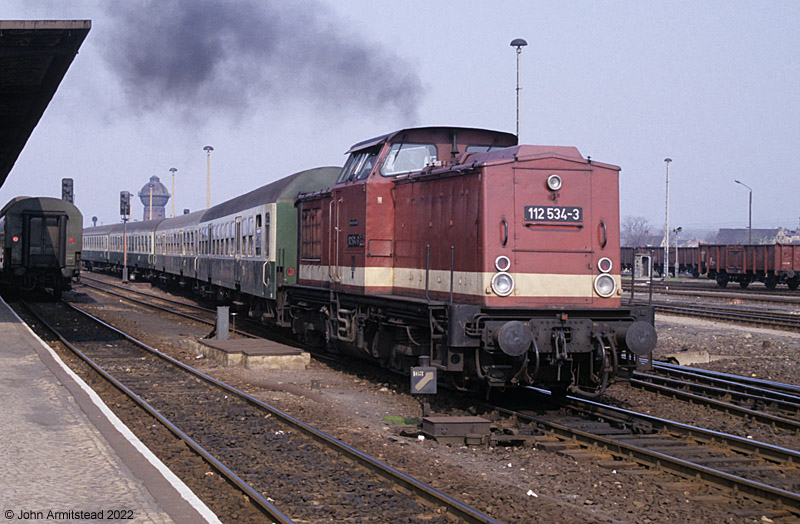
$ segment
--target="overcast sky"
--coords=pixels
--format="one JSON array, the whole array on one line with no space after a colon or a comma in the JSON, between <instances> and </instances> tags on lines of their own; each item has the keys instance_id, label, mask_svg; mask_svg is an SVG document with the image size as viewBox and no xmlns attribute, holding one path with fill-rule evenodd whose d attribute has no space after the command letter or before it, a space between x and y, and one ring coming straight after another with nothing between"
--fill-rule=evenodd
<instances>
[{"instance_id":1,"label":"overcast sky","mask_svg":"<svg viewBox=\"0 0 800 524\"><path fill-rule=\"evenodd\" d=\"M455 125L515 131L516 53L509 44L515 37L528 40L521 57L521 143L576 146L584 156L621 166L621 216L643 216L662 231L665 212L665 157L670 157L670 228L747 227L748 191L733 179L753 187L753 226L797 228L800 221L800 29L800 2L689 1L659 2L414 1L386 2L373 0L136 2L4 0L0 17L7 19L91 19L93 28L0 192L2 203L17 195L60 196L60 179L74 178L76 199L88 225L94 215L104 224L119 222L118 191L138 192L154 174L170 189L172 167L176 168L175 210L199 210L206 205L206 144L215 147L211 157L211 201L215 204L305 168L344 163L344 151L356 142L408 126ZM135 199L132 217L141 219L143 205Z\"/></svg>"}]
</instances>

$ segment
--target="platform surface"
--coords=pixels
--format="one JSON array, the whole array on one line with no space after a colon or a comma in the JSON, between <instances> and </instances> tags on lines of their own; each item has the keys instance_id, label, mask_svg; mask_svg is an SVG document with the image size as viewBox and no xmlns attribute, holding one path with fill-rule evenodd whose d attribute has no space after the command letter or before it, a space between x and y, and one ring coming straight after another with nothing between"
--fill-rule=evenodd
<instances>
[{"instance_id":1,"label":"platform surface","mask_svg":"<svg viewBox=\"0 0 800 524\"><path fill-rule=\"evenodd\" d=\"M213 348L226 353L242 353L246 355L285 356L299 355L304 352L300 349L266 339L237 338L235 339L220 340L214 339L198 339L199 343Z\"/></svg>"},{"instance_id":2,"label":"platform surface","mask_svg":"<svg viewBox=\"0 0 800 524\"><path fill-rule=\"evenodd\" d=\"M215 515L130 432L86 384L69 369L16 315L0 298L0 457L0 507L6 522L93 522L108 521L110 512L118 509L125 522L148 523L173 523L219 522Z\"/></svg>"}]
</instances>

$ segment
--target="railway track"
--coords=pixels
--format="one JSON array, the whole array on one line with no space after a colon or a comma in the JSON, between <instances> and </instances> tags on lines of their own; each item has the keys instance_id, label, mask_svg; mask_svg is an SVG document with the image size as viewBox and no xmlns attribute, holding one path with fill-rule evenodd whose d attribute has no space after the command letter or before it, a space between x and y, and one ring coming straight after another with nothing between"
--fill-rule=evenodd
<instances>
[{"instance_id":1,"label":"railway track","mask_svg":"<svg viewBox=\"0 0 800 524\"><path fill-rule=\"evenodd\" d=\"M747 325L792 331L800 331L800 315L774 312L746 311L741 308L731 308L707 305L700 306L676 305L664 302L653 301L652 304L657 312L673 315L724 321Z\"/></svg>"},{"instance_id":2,"label":"railway track","mask_svg":"<svg viewBox=\"0 0 800 524\"><path fill-rule=\"evenodd\" d=\"M790 306L795 308L800 307L800 293L794 292L791 294L774 294L766 292L756 292L744 293L728 290L721 290L717 291L705 289L696 289L680 287L676 288L670 286L667 288L662 287L653 290L653 295L676 297L685 297L711 299L731 303L736 303L736 301L766 305ZM649 295L649 292L644 292L639 291L634 294L634 300L638 297ZM630 290L627 289L623 295L623 298L630 298Z\"/></svg>"},{"instance_id":3,"label":"railway track","mask_svg":"<svg viewBox=\"0 0 800 524\"><path fill-rule=\"evenodd\" d=\"M343 443L259 400L196 370L142 343L96 318L71 306L58 303L25 306L66 346L104 377L159 420L237 486L275 522L364 521L401 521L412 517L431 522L496 522L485 514Z\"/></svg>"},{"instance_id":4,"label":"railway track","mask_svg":"<svg viewBox=\"0 0 800 524\"><path fill-rule=\"evenodd\" d=\"M653 362L652 373L634 372L629 382L631 386L642 388L663 395L714 408L736 416L758 421L775 427L800 433L800 391L796 391L794 386L777 384L771 382L732 376L723 377L706 374L703 370Z\"/></svg>"},{"instance_id":5,"label":"railway track","mask_svg":"<svg viewBox=\"0 0 800 524\"><path fill-rule=\"evenodd\" d=\"M800 298L798 291L792 291L785 287L780 287L770 290L760 284L755 283L750 286L743 288L740 286L732 284L725 288L720 288L714 280L706 279L699 279L694 281L680 280L670 280L666 282L654 280L652 284L654 293L660 293L666 290L671 291L685 292L692 291L706 292L712 294L734 294L738 296L759 295L768 295L774 297ZM630 275L622 277L623 289L626 293L630 293Z\"/></svg>"},{"instance_id":6,"label":"railway track","mask_svg":"<svg viewBox=\"0 0 800 524\"><path fill-rule=\"evenodd\" d=\"M82 285L101 292L117 296L148 308L168 313L211 326L215 326L216 313L214 309L204 307L184 301L178 300L139 290L124 285L112 283L105 280L84 276L82 278ZM148 299L138 298L137 295Z\"/></svg>"},{"instance_id":7,"label":"railway track","mask_svg":"<svg viewBox=\"0 0 800 524\"><path fill-rule=\"evenodd\" d=\"M553 399L561 411L542 413L510 408L493 408L514 419L526 422L542 435L533 438L536 446L561 453L577 460L589 460L616 471L644 468L662 470L724 489L734 498L740 495L760 501L771 507L768 512L773 517L800 516L800 452L622 409L573 397L560 400ZM732 514L747 516L748 511L732 509ZM752 516L765 514L765 507L753 511Z\"/></svg>"},{"instance_id":8,"label":"railway track","mask_svg":"<svg viewBox=\"0 0 800 524\"><path fill-rule=\"evenodd\" d=\"M573 458L590 457L595 461L623 470L630 468L658 468L703 481L735 493L742 493L754 499L777 505L765 513L773 516L800 515L797 508L800 486L800 474L795 467L800 461L797 452L785 450L789 455L781 455L782 448L712 432L697 429L701 435L685 434L673 429L665 429L643 415L628 412L620 413L608 406L579 410L573 405L569 416L553 414L547 415L518 412L514 415L523 421L527 418L539 428L544 435L536 438L537 446L567 454ZM614 443L593 440L586 435L574 436L573 429L609 439ZM721 438L731 438L735 445L722 444ZM763 482L764 477L776 479L772 484ZM764 514L764 508L760 508L752 514ZM548 422L552 423L555 430L548 429ZM742 510L731 509L735 513Z\"/></svg>"}]
</instances>

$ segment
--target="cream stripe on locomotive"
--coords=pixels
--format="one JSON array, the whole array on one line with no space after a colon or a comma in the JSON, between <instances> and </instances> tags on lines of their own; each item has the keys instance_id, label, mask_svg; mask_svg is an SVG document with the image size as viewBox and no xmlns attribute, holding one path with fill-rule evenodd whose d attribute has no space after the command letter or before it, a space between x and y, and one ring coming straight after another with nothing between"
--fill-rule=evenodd
<instances>
[{"instance_id":1,"label":"cream stripe on locomotive","mask_svg":"<svg viewBox=\"0 0 800 524\"><path fill-rule=\"evenodd\" d=\"M595 275L536 274L526 273L511 273L515 280L514 296L556 297L585 297L594 295L593 286ZM359 267L338 266L331 269L331 274L340 280L343 285L381 288L394 287L421 290L425 290L425 270L407 268ZM457 294L472 295L491 295L491 281L496 272L453 272L453 292ZM431 270L429 274L428 287L430 291L450 293L450 271ZM329 266L300 265L300 278L322 282L330 281ZM614 275L618 290L621 289L621 276Z\"/></svg>"}]
</instances>

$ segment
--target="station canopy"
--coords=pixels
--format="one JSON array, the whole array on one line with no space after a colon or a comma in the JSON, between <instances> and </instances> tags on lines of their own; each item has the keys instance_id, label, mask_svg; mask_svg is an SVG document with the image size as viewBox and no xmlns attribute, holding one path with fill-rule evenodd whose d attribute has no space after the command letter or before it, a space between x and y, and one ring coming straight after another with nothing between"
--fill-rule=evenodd
<instances>
[{"instance_id":1,"label":"station canopy","mask_svg":"<svg viewBox=\"0 0 800 524\"><path fill-rule=\"evenodd\" d=\"M32 132L42 116L91 27L91 20L49 20L43 21L21 20L0 20L0 187L4 183Z\"/></svg>"}]
</instances>

